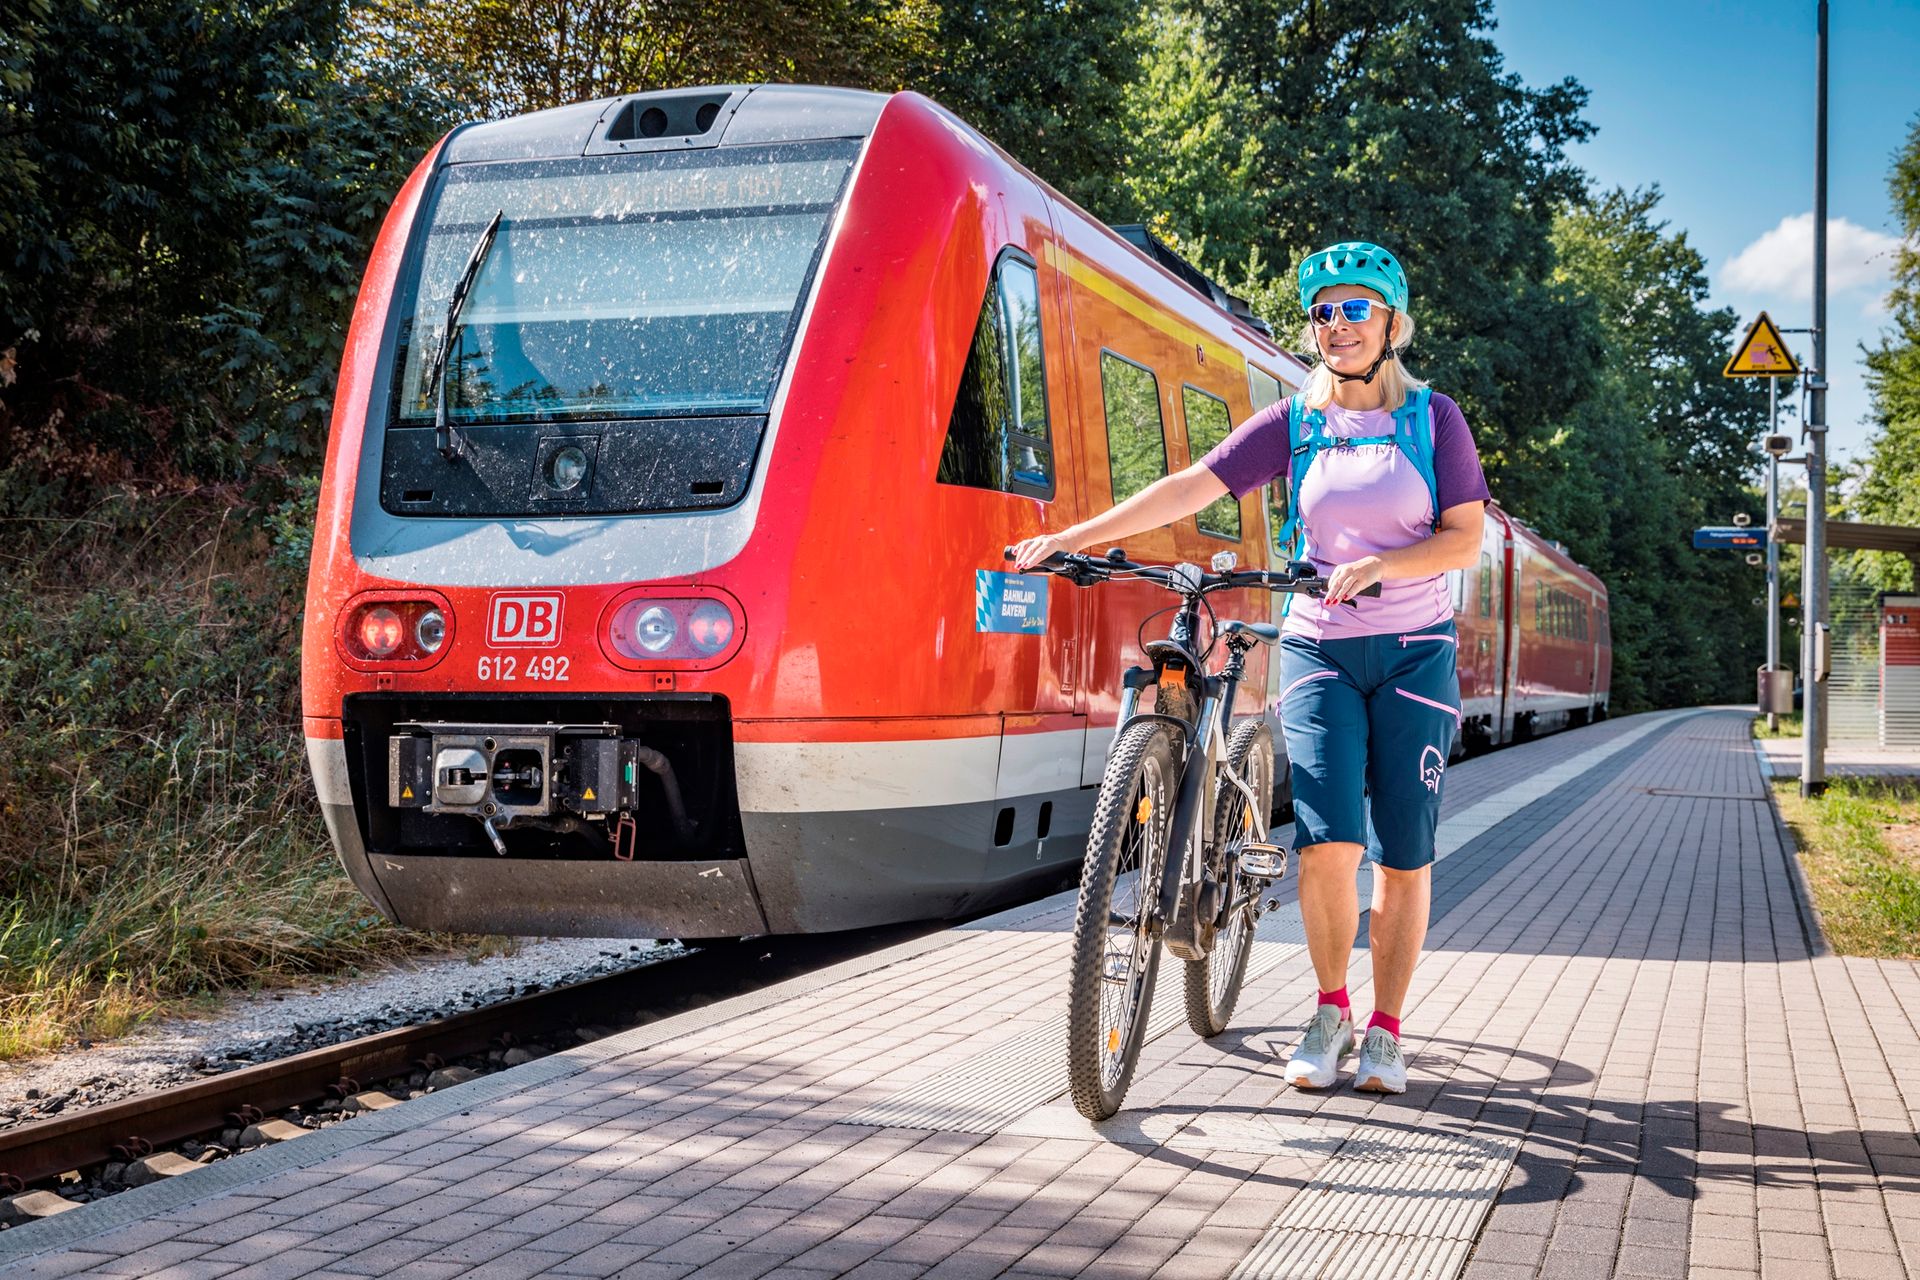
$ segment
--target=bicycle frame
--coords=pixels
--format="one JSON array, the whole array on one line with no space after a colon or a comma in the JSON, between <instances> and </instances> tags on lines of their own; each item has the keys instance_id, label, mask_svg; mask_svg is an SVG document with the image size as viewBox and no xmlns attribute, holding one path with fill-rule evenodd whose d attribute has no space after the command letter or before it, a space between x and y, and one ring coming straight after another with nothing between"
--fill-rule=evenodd
<instances>
[{"instance_id":1,"label":"bicycle frame","mask_svg":"<svg viewBox=\"0 0 1920 1280\"><path fill-rule=\"evenodd\" d=\"M1228 636L1229 659L1221 675L1210 675L1200 668L1192 644L1198 624L1197 601L1190 598L1177 613L1167 643L1150 647L1156 660L1153 670L1134 668L1127 673L1115 735L1136 718L1168 719L1183 727L1185 743L1180 785L1176 796L1174 825L1169 834L1167 865L1162 868L1152 927L1161 936L1176 918L1182 891L1199 888L1205 867L1206 841L1215 821L1215 780L1222 771L1245 794L1256 819L1260 839L1266 839L1268 818L1248 784L1224 764L1226 744L1225 727L1230 722L1239 684L1243 676L1245 654L1250 645ZM1146 686L1161 684L1169 661L1177 658L1191 665L1184 677L1197 683L1203 698L1193 724L1178 717L1138 711L1139 693ZM1173 851L1182 851L1182 867L1175 869Z\"/></svg>"}]
</instances>

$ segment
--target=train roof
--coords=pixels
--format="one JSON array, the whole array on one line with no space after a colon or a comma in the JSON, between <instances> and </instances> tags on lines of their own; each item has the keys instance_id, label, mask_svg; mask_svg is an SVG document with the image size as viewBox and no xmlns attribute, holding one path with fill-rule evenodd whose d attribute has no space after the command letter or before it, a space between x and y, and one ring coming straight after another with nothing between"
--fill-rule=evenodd
<instances>
[{"instance_id":1,"label":"train roof","mask_svg":"<svg viewBox=\"0 0 1920 1280\"><path fill-rule=\"evenodd\" d=\"M458 128L447 139L441 163L453 164L545 159L869 136L892 95L834 87L771 84L705 86L611 97ZM1133 251L1237 323L1273 342L1271 326L1253 314L1247 302L1229 292L1142 225L1107 226L1087 217L1126 243ZM967 125L999 154L1063 204L1072 204L1012 156Z\"/></svg>"},{"instance_id":2,"label":"train roof","mask_svg":"<svg viewBox=\"0 0 1920 1280\"><path fill-rule=\"evenodd\" d=\"M891 95L839 88L790 85L733 85L671 90L606 98L463 127L449 136L444 157L446 163L544 159L839 138L863 138L869 134Z\"/></svg>"}]
</instances>

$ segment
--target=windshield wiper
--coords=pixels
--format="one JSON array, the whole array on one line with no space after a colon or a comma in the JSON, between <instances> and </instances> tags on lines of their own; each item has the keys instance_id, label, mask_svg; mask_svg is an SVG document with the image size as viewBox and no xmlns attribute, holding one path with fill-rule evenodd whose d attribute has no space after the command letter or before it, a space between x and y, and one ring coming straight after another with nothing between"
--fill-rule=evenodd
<instances>
[{"instance_id":1,"label":"windshield wiper","mask_svg":"<svg viewBox=\"0 0 1920 1280\"><path fill-rule=\"evenodd\" d=\"M446 389L446 372L458 331L458 318L474 282L484 264L494 242L505 212L500 209L491 219L475 244L451 295L441 343L428 376L428 386L435 403L435 442L440 454L449 461L457 460L463 450L448 417Z\"/></svg>"}]
</instances>

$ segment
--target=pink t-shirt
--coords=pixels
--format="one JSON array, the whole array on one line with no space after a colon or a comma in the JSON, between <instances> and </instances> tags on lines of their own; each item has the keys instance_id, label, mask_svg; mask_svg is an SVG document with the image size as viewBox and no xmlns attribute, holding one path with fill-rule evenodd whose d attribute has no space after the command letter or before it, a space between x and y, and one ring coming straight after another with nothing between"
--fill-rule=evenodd
<instances>
[{"instance_id":1,"label":"pink t-shirt","mask_svg":"<svg viewBox=\"0 0 1920 1280\"><path fill-rule=\"evenodd\" d=\"M1417 543L1432 535L1433 500L1416 466L1396 444L1324 448L1304 479L1298 499L1305 514L1309 558L1324 577L1342 563ZM1313 597L1294 596L1282 630L1317 640L1412 632L1451 617L1451 603L1444 573L1426 578L1383 582L1381 595L1328 609ZM1272 480L1286 486L1290 459L1286 400L1251 417L1202 459L1237 498ZM1455 401L1436 393L1431 396L1436 487L1440 509L1490 497L1471 434ZM1392 435L1395 426L1388 410L1351 411L1334 404L1324 410L1329 434L1340 439Z\"/></svg>"}]
</instances>

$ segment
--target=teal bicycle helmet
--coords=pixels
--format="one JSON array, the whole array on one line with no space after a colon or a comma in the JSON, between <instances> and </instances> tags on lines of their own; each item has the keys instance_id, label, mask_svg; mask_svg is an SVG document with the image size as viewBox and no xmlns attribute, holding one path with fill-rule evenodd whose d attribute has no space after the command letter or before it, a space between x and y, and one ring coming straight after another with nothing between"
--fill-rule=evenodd
<instances>
[{"instance_id":1,"label":"teal bicycle helmet","mask_svg":"<svg viewBox=\"0 0 1920 1280\"><path fill-rule=\"evenodd\" d=\"M1385 249L1368 242L1342 242L1308 256L1300 265L1297 273L1302 311L1308 310L1318 292L1333 285L1348 284L1364 286L1379 294L1388 308L1387 335L1381 350L1364 374L1334 373L1340 382L1360 381L1369 385L1383 363L1395 357L1390 335L1393 331L1393 312L1406 312L1409 299L1409 288L1404 270Z\"/></svg>"},{"instance_id":2,"label":"teal bicycle helmet","mask_svg":"<svg viewBox=\"0 0 1920 1280\"><path fill-rule=\"evenodd\" d=\"M1306 310L1319 290L1338 284L1352 284L1364 286L1379 293L1389 307L1403 313L1408 309L1409 293L1407 277L1397 260L1387 251L1370 242L1342 242L1308 256L1298 267L1298 281L1301 307Z\"/></svg>"}]
</instances>

